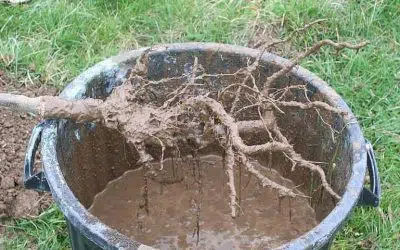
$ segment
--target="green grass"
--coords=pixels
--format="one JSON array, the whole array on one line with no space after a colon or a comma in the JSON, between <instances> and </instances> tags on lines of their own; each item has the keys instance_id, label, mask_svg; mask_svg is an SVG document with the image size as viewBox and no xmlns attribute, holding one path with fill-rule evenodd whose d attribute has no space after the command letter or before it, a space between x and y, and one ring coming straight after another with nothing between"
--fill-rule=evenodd
<instances>
[{"instance_id":1,"label":"green grass","mask_svg":"<svg viewBox=\"0 0 400 250\"><path fill-rule=\"evenodd\" d=\"M107 57L113 55L122 50L159 43L186 41L207 41L232 42L232 39L242 43L247 39L247 25L250 18L254 18L255 12L251 10L251 5L242 0L234 4L222 1L211 4L206 1L169 0L113 1L98 1L38 0L30 5L21 7L4 7L0 10L1 30L0 52L5 58L0 66L6 67L12 72L26 78L36 78L43 83L62 86L83 70ZM32 72L30 65L34 65L35 72Z\"/></svg>"},{"instance_id":2,"label":"green grass","mask_svg":"<svg viewBox=\"0 0 400 250\"><path fill-rule=\"evenodd\" d=\"M52 206L36 218L32 219L24 219L14 220L7 228L8 236L12 234L12 237L0 239L0 248L2 249L2 244L5 249L27 249L30 247L35 247L38 249L69 249L69 242L66 223L62 214L56 206L52 204Z\"/></svg>"},{"instance_id":3,"label":"green grass","mask_svg":"<svg viewBox=\"0 0 400 250\"><path fill-rule=\"evenodd\" d=\"M237 1L175 0L154 1L140 0L134 1L122 0L116 1L96 0L76 1L68 0L37 0L28 5L16 7L0 6L0 67L16 77L21 83L38 82L62 87L86 68L119 51L159 43L191 41L210 41L246 45L256 20L262 24L272 20L284 20L284 35L310 21L321 18L329 19L323 24L313 27L309 32L293 41L294 46L300 49L311 45L314 40L327 38L344 41L370 40L372 44L358 52L345 51L343 56L336 56L331 49L325 49L319 54L305 60L302 64L328 82L342 95L359 119L366 137L372 141L377 155L383 191L382 203L379 209L358 208L334 242L333 249L360 249L365 248L400 249L400 2L396 0L324 1L311 0L297 1L293 0L283 1ZM17 221L16 227L9 229L19 232L15 238L7 243L11 248L23 247L25 242L33 240L39 247L52 245L55 249L65 247L67 243L64 234L60 233L65 227L60 213L54 207L43 216L31 221L27 220Z\"/></svg>"}]
</instances>

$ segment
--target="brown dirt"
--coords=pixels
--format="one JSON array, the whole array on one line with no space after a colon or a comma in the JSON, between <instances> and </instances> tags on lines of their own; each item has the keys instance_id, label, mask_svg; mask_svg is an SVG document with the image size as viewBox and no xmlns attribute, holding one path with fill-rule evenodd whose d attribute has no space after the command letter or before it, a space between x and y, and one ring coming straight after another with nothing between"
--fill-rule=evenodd
<instances>
[{"instance_id":1,"label":"brown dirt","mask_svg":"<svg viewBox=\"0 0 400 250\"><path fill-rule=\"evenodd\" d=\"M11 217L17 218L28 217L37 215L51 204L52 200L50 194L44 193L40 193L30 190L25 190L23 186L23 169L24 157L26 146L33 128L39 121L39 119L27 114L17 114L0 107L0 202L0 219ZM24 86L20 86L7 76L0 70L0 92L20 94L26 95L32 97L45 94L54 96L57 92L56 88L40 87L34 85ZM40 156L38 155L36 161L37 167L40 167Z\"/></svg>"},{"instance_id":2,"label":"brown dirt","mask_svg":"<svg viewBox=\"0 0 400 250\"><path fill-rule=\"evenodd\" d=\"M315 213L306 199L291 199L290 204L288 198L279 199L277 191L263 188L258 181L243 169L236 168L235 173L236 180L241 180L242 184L236 184L236 189L242 202L240 215L234 220L230 215L228 202L229 196L229 190L226 184L227 178L224 170L222 156L209 155L198 158L199 167L195 167L195 160L191 157L186 158L182 161L168 159L163 162L165 173L149 182L149 217L141 208L143 200L136 198L142 196L141 191L144 184L142 169L130 170L121 177L109 183L105 189L97 195L90 209L91 213L97 216L107 224L117 229L122 233L148 245L162 249L256 249L276 247L301 235L317 225ZM261 168L264 175L280 184L293 189L295 185L289 180L281 177L276 170L265 168L255 162L253 164ZM198 207L200 207L199 222L199 242L197 246L196 228ZM153 167L160 168L159 162ZM203 184L197 186L198 181Z\"/></svg>"}]
</instances>

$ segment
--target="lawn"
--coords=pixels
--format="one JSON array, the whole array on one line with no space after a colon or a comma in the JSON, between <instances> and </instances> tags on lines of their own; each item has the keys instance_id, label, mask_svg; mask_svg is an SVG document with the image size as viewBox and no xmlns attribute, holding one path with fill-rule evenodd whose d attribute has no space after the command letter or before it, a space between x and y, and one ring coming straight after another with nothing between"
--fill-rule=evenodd
<instances>
[{"instance_id":1,"label":"lawn","mask_svg":"<svg viewBox=\"0 0 400 250\"><path fill-rule=\"evenodd\" d=\"M256 26L274 23L281 28L276 35L283 38L295 29L314 20L323 18L328 20L311 28L305 33L294 38L289 46L299 51L317 40L328 38L334 40L355 42L369 39L370 45L358 52L346 51L341 55L335 55L331 49L323 49L321 53L304 60L301 65L316 73L334 87L344 98L358 118L365 135L373 144L377 155L383 192L380 208L357 208L350 220L335 240L333 249L400 249L400 0L354 1L339 0L323 1L311 0L297 1L205 0L81 0L36 0L26 5L16 6L0 5L0 68L23 84L45 84L63 87L77 75L92 65L120 51L160 43L195 41L204 41L246 45L253 35ZM14 226L6 229L17 236L12 239L2 239L7 249L24 249L33 243L41 249L59 249L68 248L66 226L61 213L54 206L34 220L17 220ZM290 55L283 50L283 55Z\"/></svg>"}]
</instances>

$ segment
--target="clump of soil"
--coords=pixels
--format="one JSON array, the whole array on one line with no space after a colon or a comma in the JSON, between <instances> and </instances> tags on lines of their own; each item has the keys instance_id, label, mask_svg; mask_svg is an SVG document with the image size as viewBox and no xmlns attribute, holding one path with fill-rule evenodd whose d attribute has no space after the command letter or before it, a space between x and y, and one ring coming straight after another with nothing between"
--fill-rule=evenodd
<instances>
[{"instance_id":1,"label":"clump of soil","mask_svg":"<svg viewBox=\"0 0 400 250\"><path fill-rule=\"evenodd\" d=\"M238 191L240 210L236 219L232 220L230 215L229 198L229 190L226 184L227 179L224 168L224 161L222 157L214 155L209 155L196 158L188 157L180 159L166 159L163 163L164 174L157 181L150 180L148 193L150 198L149 207L151 214L147 215L140 207L141 188L145 185L141 169L128 171L124 175L109 183L105 189L95 197L93 204L88 210L108 225L144 244L161 249L250 249L271 248L279 246L301 235L317 225L314 212L306 199L294 199L290 202L286 199L278 199L278 191L262 188L256 179L242 168L235 169L235 177L238 181L235 186ZM264 167L254 161L255 166L261 169L260 172L272 180L289 188L294 188L294 184L289 180L284 178L275 170ZM197 182L202 182L201 190L198 190ZM160 164L156 163L152 166L160 169ZM198 231L197 222L202 229ZM198 211L200 205L202 209Z\"/></svg>"},{"instance_id":2,"label":"clump of soil","mask_svg":"<svg viewBox=\"0 0 400 250\"><path fill-rule=\"evenodd\" d=\"M12 217L17 218L33 216L37 215L51 204L52 200L50 194L40 193L30 190L23 189L23 170L25 151L33 127L39 122L39 118L28 114L15 113L0 107L0 201L0 218ZM34 85L26 86L20 86L14 82L0 70L0 92L6 92L10 93L21 94L32 97L43 95L55 95L58 90L48 87L39 87ZM40 156L37 156L36 164L40 165Z\"/></svg>"}]
</instances>

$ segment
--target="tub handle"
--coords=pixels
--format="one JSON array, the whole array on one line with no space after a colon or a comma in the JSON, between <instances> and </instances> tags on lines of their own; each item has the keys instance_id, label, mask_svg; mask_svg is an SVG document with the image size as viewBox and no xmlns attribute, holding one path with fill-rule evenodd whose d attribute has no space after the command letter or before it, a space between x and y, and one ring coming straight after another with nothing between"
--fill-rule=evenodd
<instances>
[{"instance_id":1,"label":"tub handle","mask_svg":"<svg viewBox=\"0 0 400 250\"><path fill-rule=\"evenodd\" d=\"M362 205L375 207L379 206L380 201L381 197L381 189L378 169L376 160L372 145L368 140L366 140L367 156L367 167L370 179L370 191L368 188L364 187L359 200L358 205Z\"/></svg>"},{"instance_id":2,"label":"tub handle","mask_svg":"<svg viewBox=\"0 0 400 250\"><path fill-rule=\"evenodd\" d=\"M36 152L38 148L41 141L41 137L44 123L39 123L41 124L36 125L32 132L27 148L25 156L24 167L24 187L27 189L31 189L39 191L50 191L50 190L45 174L42 170L34 174L34 164Z\"/></svg>"}]
</instances>

